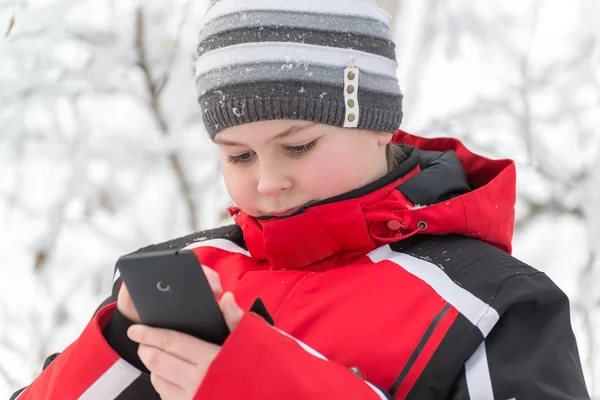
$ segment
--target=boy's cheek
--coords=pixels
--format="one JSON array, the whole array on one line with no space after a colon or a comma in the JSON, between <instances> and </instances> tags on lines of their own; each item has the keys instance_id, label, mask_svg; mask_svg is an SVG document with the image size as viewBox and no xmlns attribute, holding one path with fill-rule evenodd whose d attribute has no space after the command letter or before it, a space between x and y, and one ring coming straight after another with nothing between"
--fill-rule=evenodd
<instances>
[{"instance_id":1,"label":"boy's cheek","mask_svg":"<svg viewBox=\"0 0 600 400\"><path fill-rule=\"evenodd\" d=\"M223 169L223 174L226 188L229 195L234 203L240 208L246 212L251 213L255 209L254 200L256 197L256 185L252 190L252 184L249 180L237 175L227 173Z\"/></svg>"},{"instance_id":2,"label":"boy's cheek","mask_svg":"<svg viewBox=\"0 0 600 400\"><path fill-rule=\"evenodd\" d=\"M356 188L356 182L358 181L357 170L353 165L344 163L343 160L338 160L335 157L324 160L317 160L309 166L304 169L302 174L298 177L297 184L302 190L319 199L324 199L344 193Z\"/></svg>"}]
</instances>

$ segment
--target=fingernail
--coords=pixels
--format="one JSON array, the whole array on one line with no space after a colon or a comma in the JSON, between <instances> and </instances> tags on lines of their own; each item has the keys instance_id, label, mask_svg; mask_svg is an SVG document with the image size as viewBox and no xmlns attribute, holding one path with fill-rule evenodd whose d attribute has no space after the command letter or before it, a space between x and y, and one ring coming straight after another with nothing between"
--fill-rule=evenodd
<instances>
[{"instance_id":1,"label":"fingernail","mask_svg":"<svg viewBox=\"0 0 600 400\"><path fill-rule=\"evenodd\" d=\"M150 352L150 348L146 346L142 345L140 345L138 349L138 355L142 361L143 363L144 361L148 355L149 350Z\"/></svg>"},{"instance_id":2,"label":"fingernail","mask_svg":"<svg viewBox=\"0 0 600 400\"><path fill-rule=\"evenodd\" d=\"M216 278L213 278L211 284L211 285L215 291L223 292L222 291L223 289L221 283L220 284L220 279Z\"/></svg>"},{"instance_id":3,"label":"fingernail","mask_svg":"<svg viewBox=\"0 0 600 400\"><path fill-rule=\"evenodd\" d=\"M232 292L228 292L231 298L231 299L228 306L229 308L232 312L236 312L239 308L239 307Z\"/></svg>"},{"instance_id":4,"label":"fingernail","mask_svg":"<svg viewBox=\"0 0 600 400\"><path fill-rule=\"evenodd\" d=\"M139 342L143 328L143 326L136 324L128 328L127 333L128 337L133 341Z\"/></svg>"},{"instance_id":5,"label":"fingernail","mask_svg":"<svg viewBox=\"0 0 600 400\"><path fill-rule=\"evenodd\" d=\"M208 274L206 270L205 271L205 275L209 283L209 284L213 290L214 291L222 292L222 286L220 281L220 277L214 271L210 270L210 268L203 266L203 270L205 268L213 272L209 273Z\"/></svg>"}]
</instances>

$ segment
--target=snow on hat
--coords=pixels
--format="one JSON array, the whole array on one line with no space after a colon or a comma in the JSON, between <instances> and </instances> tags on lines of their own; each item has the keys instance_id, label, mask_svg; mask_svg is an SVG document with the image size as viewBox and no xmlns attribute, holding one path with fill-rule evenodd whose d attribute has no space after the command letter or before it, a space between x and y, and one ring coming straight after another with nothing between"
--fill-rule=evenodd
<instances>
[{"instance_id":1,"label":"snow on hat","mask_svg":"<svg viewBox=\"0 0 600 400\"><path fill-rule=\"evenodd\" d=\"M214 2L203 18L195 66L197 92L205 126L212 139L223 129L240 124L264 120L289 119L312 121L335 126L389 132L396 132L402 120L402 95L396 75L395 45L389 29L390 15L368 0L219 0Z\"/></svg>"}]
</instances>

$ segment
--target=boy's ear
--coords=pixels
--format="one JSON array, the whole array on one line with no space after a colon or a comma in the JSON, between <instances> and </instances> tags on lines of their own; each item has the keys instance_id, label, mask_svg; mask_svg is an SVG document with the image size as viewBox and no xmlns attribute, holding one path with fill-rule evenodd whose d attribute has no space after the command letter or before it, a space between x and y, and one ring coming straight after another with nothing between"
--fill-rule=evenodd
<instances>
[{"instance_id":1,"label":"boy's ear","mask_svg":"<svg viewBox=\"0 0 600 400\"><path fill-rule=\"evenodd\" d=\"M375 132L378 136L378 144L383 147L387 146L392 141L393 135L392 133L386 132Z\"/></svg>"}]
</instances>

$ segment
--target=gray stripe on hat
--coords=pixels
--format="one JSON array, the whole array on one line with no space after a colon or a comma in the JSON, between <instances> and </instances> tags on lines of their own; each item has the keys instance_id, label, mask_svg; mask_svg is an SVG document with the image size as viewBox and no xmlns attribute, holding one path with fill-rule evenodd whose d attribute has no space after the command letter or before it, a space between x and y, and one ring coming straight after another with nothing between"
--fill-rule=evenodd
<instances>
[{"instance_id":1,"label":"gray stripe on hat","mask_svg":"<svg viewBox=\"0 0 600 400\"><path fill-rule=\"evenodd\" d=\"M344 94L339 86L319 83L313 83L302 81L275 81L273 82L246 82L228 86L217 89L198 96L198 100L201 108L209 107L211 103L222 103L237 99L256 97L291 97L324 99L344 103ZM362 109L362 104L375 104L379 107L386 109L391 109L396 110L400 108L403 96L401 93L393 94L387 94L372 92L364 89L358 91L358 101Z\"/></svg>"},{"instance_id":2,"label":"gray stripe on hat","mask_svg":"<svg viewBox=\"0 0 600 400\"><path fill-rule=\"evenodd\" d=\"M298 81L303 81L308 84L315 83L334 85L341 94L344 86L344 69L310 64L288 63L274 62L276 63L268 63L237 65L212 71L198 77L196 81L198 94L202 95L207 92L227 86L249 82ZM400 95L400 89L397 78L373 74L365 71L361 71L359 82L359 93L364 90L394 95Z\"/></svg>"},{"instance_id":3,"label":"gray stripe on hat","mask_svg":"<svg viewBox=\"0 0 600 400\"><path fill-rule=\"evenodd\" d=\"M283 26L263 26L259 27L245 27L213 35L200 42L197 48L197 57L201 56L205 53L219 48L236 45L243 43L272 42L292 42L358 50L382 56L395 61L395 45L393 41L356 34L352 32L338 32L327 30L316 30Z\"/></svg>"},{"instance_id":4,"label":"gray stripe on hat","mask_svg":"<svg viewBox=\"0 0 600 400\"><path fill-rule=\"evenodd\" d=\"M344 97L339 88L335 86L302 82L260 82L229 86L224 91L218 90L207 93L198 99L202 112L204 123L212 138L221 130L230 126L257 121L279 119L294 119L311 121L343 127L345 115ZM378 131L395 132L400 125L402 118L402 95L392 96L363 90L358 92L358 101L361 106L358 129L366 129Z\"/></svg>"},{"instance_id":5,"label":"gray stripe on hat","mask_svg":"<svg viewBox=\"0 0 600 400\"><path fill-rule=\"evenodd\" d=\"M276 11L268 11L249 11L226 15L210 22L201 29L198 42L202 42L207 38L219 33L242 28L269 26L284 26L292 28L304 28L310 30L328 30L338 32L351 32L356 34L379 38L385 40L392 40L389 28L385 23L377 20L355 16Z\"/></svg>"},{"instance_id":6,"label":"gray stripe on hat","mask_svg":"<svg viewBox=\"0 0 600 400\"><path fill-rule=\"evenodd\" d=\"M236 125L259 121L282 119L300 120L311 121L334 126L343 127L345 112L344 104L327 100L320 100L312 98L262 97L224 103L223 105L207 109L203 116L204 125L212 140L223 129ZM360 121L357 129L362 129L392 133L396 132L401 123L402 111L385 110L373 107L366 107L361 110Z\"/></svg>"}]
</instances>

